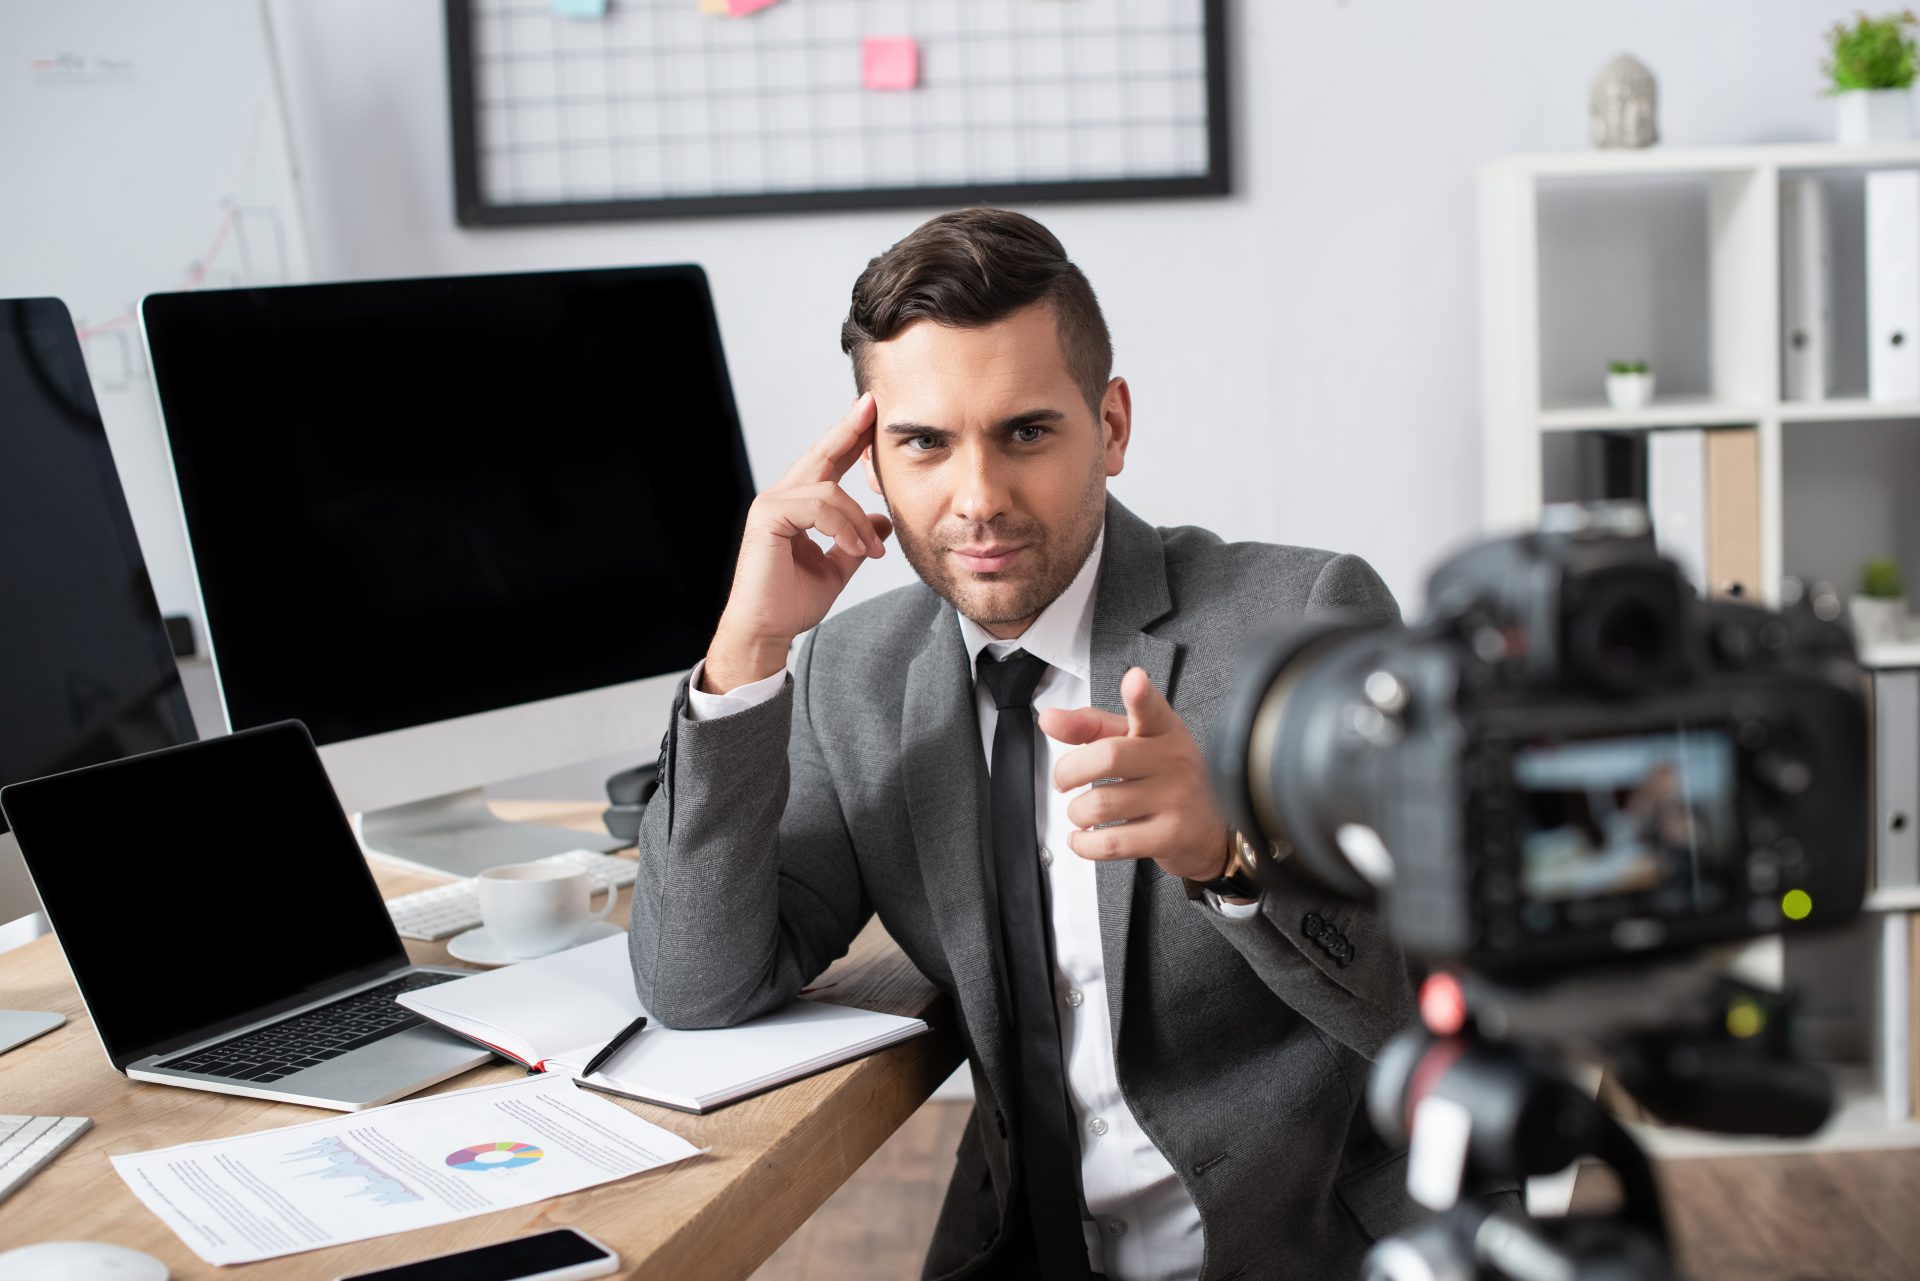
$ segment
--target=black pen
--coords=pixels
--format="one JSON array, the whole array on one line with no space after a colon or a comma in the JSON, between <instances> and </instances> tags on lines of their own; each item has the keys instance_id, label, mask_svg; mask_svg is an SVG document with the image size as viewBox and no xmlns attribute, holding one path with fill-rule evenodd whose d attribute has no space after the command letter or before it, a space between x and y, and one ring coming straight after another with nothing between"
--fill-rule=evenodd
<instances>
[{"instance_id":1,"label":"black pen","mask_svg":"<svg viewBox=\"0 0 1920 1281\"><path fill-rule=\"evenodd\" d=\"M635 1035L647 1026L648 1018L643 1015L638 1017L611 1040L587 1064L581 1073L582 1077L591 1076L614 1054L619 1050Z\"/></svg>"}]
</instances>

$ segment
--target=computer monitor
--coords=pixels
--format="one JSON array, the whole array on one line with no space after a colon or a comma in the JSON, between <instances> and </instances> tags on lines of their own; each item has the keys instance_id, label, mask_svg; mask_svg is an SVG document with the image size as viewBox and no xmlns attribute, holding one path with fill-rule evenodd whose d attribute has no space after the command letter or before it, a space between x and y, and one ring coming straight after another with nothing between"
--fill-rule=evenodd
<instances>
[{"instance_id":1,"label":"computer monitor","mask_svg":"<svg viewBox=\"0 0 1920 1281\"><path fill-rule=\"evenodd\" d=\"M175 661L150 584L70 314L57 298L0 300L0 786L194 740L195 731ZM0 924L37 912L40 906L4 817L0 814ZM101 842L139 841L141 826L156 816L129 813L97 816Z\"/></svg>"},{"instance_id":2,"label":"computer monitor","mask_svg":"<svg viewBox=\"0 0 1920 1281\"><path fill-rule=\"evenodd\" d=\"M480 797L482 785L622 752L653 760L679 678L703 653L725 601L752 485L706 277L697 266L671 266L282 287L151 295L140 308L222 699L232 729L298 718L309 727L347 809L365 812L361 838L370 850L454 875L573 848L616 848L614 838L493 820Z\"/></svg>"}]
</instances>

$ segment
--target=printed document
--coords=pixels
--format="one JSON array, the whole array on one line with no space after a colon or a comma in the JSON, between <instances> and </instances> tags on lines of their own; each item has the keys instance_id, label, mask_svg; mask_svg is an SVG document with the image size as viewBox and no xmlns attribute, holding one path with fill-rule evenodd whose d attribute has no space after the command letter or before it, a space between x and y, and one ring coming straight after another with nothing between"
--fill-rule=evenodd
<instances>
[{"instance_id":1,"label":"printed document","mask_svg":"<svg viewBox=\"0 0 1920 1281\"><path fill-rule=\"evenodd\" d=\"M138 1197L210 1265L238 1264L427 1227L555 1197L679 1161L701 1150L604 1099L582 1091L565 1077L539 1076L416 1100L275 1130L110 1158Z\"/></svg>"}]
</instances>

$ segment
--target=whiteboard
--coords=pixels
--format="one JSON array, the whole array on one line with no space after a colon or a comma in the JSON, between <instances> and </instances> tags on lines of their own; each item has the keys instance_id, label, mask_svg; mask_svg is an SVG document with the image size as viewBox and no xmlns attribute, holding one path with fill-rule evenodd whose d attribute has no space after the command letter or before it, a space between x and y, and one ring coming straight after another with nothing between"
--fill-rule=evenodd
<instances>
[{"instance_id":1,"label":"whiteboard","mask_svg":"<svg viewBox=\"0 0 1920 1281\"><path fill-rule=\"evenodd\" d=\"M260 0L195 0L187 5L134 0L5 0L0 10L0 167L9 193L0 203L0 297L52 296L64 299L74 318L139 541L163 612L199 618L198 597L138 323L137 302L148 292L303 281L310 269L265 13Z\"/></svg>"},{"instance_id":2,"label":"whiteboard","mask_svg":"<svg viewBox=\"0 0 1920 1281\"><path fill-rule=\"evenodd\" d=\"M457 213L463 224L513 223L767 210L1224 193L1228 187L1222 0L782 0L739 18L704 11L694 0L610 0L600 17L567 17L553 0L447 0ZM871 88L865 70L869 42L910 42L919 67L911 87Z\"/></svg>"}]
</instances>

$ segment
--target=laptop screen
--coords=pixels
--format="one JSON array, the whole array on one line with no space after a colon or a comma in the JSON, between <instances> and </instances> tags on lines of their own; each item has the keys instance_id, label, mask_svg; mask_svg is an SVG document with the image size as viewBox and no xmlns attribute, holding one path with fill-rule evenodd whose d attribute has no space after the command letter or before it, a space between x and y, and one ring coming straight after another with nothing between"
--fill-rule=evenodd
<instances>
[{"instance_id":1,"label":"laptop screen","mask_svg":"<svg viewBox=\"0 0 1920 1281\"><path fill-rule=\"evenodd\" d=\"M304 726L284 723L20 784L0 794L61 946L104 1045L116 1067L314 999L408 963L402 945Z\"/></svg>"}]
</instances>

